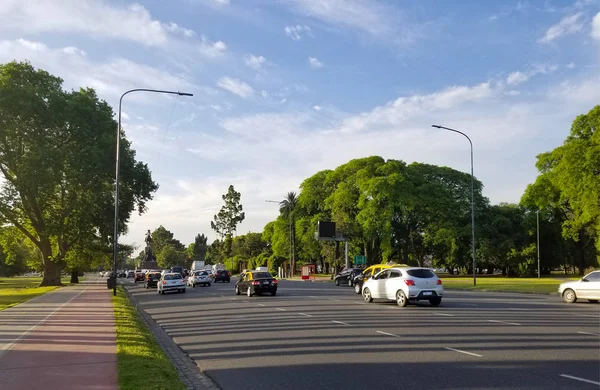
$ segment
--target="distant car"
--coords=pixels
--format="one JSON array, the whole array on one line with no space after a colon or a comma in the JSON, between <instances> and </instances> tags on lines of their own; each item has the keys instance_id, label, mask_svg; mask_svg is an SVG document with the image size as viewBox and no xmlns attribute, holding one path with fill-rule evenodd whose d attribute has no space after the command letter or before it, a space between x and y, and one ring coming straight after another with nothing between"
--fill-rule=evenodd
<instances>
[{"instance_id":1,"label":"distant car","mask_svg":"<svg viewBox=\"0 0 600 390\"><path fill-rule=\"evenodd\" d=\"M240 275L235 285L235 292L238 296L243 292L245 292L249 298L254 295L259 295L263 293L269 293L273 296L277 295L278 281L268 272L253 270L255 271L246 271Z\"/></svg>"},{"instance_id":2,"label":"distant car","mask_svg":"<svg viewBox=\"0 0 600 390\"><path fill-rule=\"evenodd\" d=\"M351 288L353 285L354 277L358 275L363 271L362 269L354 268L349 268L343 270L335 276L335 282L336 286L340 286L342 284L346 284L350 286Z\"/></svg>"},{"instance_id":3,"label":"distant car","mask_svg":"<svg viewBox=\"0 0 600 390\"><path fill-rule=\"evenodd\" d=\"M212 279L207 271L195 271L192 275L188 276L187 281L187 285L193 287L197 285L210 286L212 281Z\"/></svg>"},{"instance_id":4,"label":"distant car","mask_svg":"<svg viewBox=\"0 0 600 390\"><path fill-rule=\"evenodd\" d=\"M393 265L381 264L377 264L368 267L354 277L353 283L354 287L355 294L362 294L362 287L365 281L369 279L384 269L388 269L393 267Z\"/></svg>"},{"instance_id":5,"label":"distant car","mask_svg":"<svg viewBox=\"0 0 600 390\"><path fill-rule=\"evenodd\" d=\"M141 271L136 271L134 277L134 283L137 283L139 281L144 281L145 279L145 273Z\"/></svg>"},{"instance_id":6,"label":"distant car","mask_svg":"<svg viewBox=\"0 0 600 390\"><path fill-rule=\"evenodd\" d=\"M217 270L214 275L214 281L215 283L219 281L223 282L227 282L230 283L231 274L229 271L225 270Z\"/></svg>"},{"instance_id":7,"label":"distant car","mask_svg":"<svg viewBox=\"0 0 600 390\"><path fill-rule=\"evenodd\" d=\"M178 273L183 276L185 271L183 267L181 266L172 266L170 270L171 273Z\"/></svg>"},{"instance_id":8,"label":"distant car","mask_svg":"<svg viewBox=\"0 0 600 390\"><path fill-rule=\"evenodd\" d=\"M582 279L576 281L566 282L559 285L558 292L566 303L573 303L577 301L577 299L586 299L591 302L596 303L600 300L600 271L594 271L584 276Z\"/></svg>"},{"instance_id":9,"label":"distant car","mask_svg":"<svg viewBox=\"0 0 600 390\"><path fill-rule=\"evenodd\" d=\"M124 271L118 271L118 278L125 278L127 277L127 273Z\"/></svg>"},{"instance_id":10,"label":"distant car","mask_svg":"<svg viewBox=\"0 0 600 390\"><path fill-rule=\"evenodd\" d=\"M166 273L161 279L158 283L157 292L164 295L167 292L171 291L175 291L185 293L186 291L186 282L182 275L178 273Z\"/></svg>"},{"instance_id":11,"label":"distant car","mask_svg":"<svg viewBox=\"0 0 600 390\"><path fill-rule=\"evenodd\" d=\"M153 287L157 287L157 285L162 276L160 272L156 271L154 272L149 272L145 274L145 280L144 287L147 289Z\"/></svg>"},{"instance_id":12,"label":"distant car","mask_svg":"<svg viewBox=\"0 0 600 390\"><path fill-rule=\"evenodd\" d=\"M429 301L432 306L436 306L440 305L443 295L443 289L442 282L431 269L427 268L411 267L406 268L394 267L382 271L364 283L362 294L365 302L369 303L376 299L380 299L395 300L399 306L405 307L408 303L423 300Z\"/></svg>"},{"instance_id":13,"label":"distant car","mask_svg":"<svg viewBox=\"0 0 600 390\"><path fill-rule=\"evenodd\" d=\"M128 271L126 277L127 278L134 278L135 276L135 272L133 271Z\"/></svg>"}]
</instances>

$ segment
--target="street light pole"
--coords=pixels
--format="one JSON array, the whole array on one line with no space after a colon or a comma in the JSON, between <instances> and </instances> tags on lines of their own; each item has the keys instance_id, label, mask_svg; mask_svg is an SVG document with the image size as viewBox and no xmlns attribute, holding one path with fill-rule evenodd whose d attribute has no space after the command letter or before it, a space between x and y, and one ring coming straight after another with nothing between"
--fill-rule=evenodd
<instances>
[{"instance_id":1,"label":"street light pole","mask_svg":"<svg viewBox=\"0 0 600 390\"><path fill-rule=\"evenodd\" d=\"M450 128L438 125L431 125L433 127L446 130L460 134L464 136L469 141L470 145L471 172L471 202L472 236L472 257L473 277L473 281L475 287L476 285L476 252L475 229L475 210L474 187L473 150L473 145L471 139L464 133L460 131Z\"/></svg>"},{"instance_id":2,"label":"street light pole","mask_svg":"<svg viewBox=\"0 0 600 390\"><path fill-rule=\"evenodd\" d=\"M540 266L540 239L539 220L539 214L540 210L538 210L536 211L537 227L537 250L538 270L538 279L542 278L541 277Z\"/></svg>"},{"instance_id":3,"label":"street light pole","mask_svg":"<svg viewBox=\"0 0 600 390\"><path fill-rule=\"evenodd\" d=\"M151 89L145 89L131 89L122 94L119 101L118 122L116 141L116 151L115 198L114 232L113 233L113 275L114 279L113 290L113 295L116 296L117 265L118 243L118 224L120 177L120 144L122 101L126 95L135 92L149 92L167 94L172 94L182 96L193 96L193 94L176 91L171 91Z\"/></svg>"}]
</instances>

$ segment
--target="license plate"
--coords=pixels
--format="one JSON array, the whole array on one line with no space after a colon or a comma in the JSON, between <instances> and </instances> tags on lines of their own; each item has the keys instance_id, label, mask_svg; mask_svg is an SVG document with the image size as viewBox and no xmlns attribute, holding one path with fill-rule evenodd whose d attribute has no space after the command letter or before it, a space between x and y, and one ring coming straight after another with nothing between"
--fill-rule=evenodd
<instances>
[{"instance_id":1,"label":"license plate","mask_svg":"<svg viewBox=\"0 0 600 390\"><path fill-rule=\"evenodd\" d=\"M432 295L432 292L423 292L423 295Z\"/></svg>"},{"instance_id":2,"label":"license plate","mask_svg":"<svg viewBox=\"0 0 600 390\"><path fill-rule=\"evenodd\" d=\"M268 285L270 283L268 281L264 281L263 283L264 285Z\"/></svg>"}]
</instances>

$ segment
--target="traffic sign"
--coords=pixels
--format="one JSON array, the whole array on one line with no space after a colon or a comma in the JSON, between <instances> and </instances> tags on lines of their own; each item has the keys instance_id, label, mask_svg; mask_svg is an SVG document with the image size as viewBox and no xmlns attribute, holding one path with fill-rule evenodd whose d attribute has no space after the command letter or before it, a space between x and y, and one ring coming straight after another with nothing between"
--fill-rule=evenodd
<instances>
[{"instance_id":1,"label":"traffic sign","mask_svg":"<svg viewBox=\"0 0 600 390\"><path fill-rule=\"evenodd\" d=\"M366 263L366 256L362 255L358 255L354 257L354 265L365 265Z\"/></svg>"}]
</instances>

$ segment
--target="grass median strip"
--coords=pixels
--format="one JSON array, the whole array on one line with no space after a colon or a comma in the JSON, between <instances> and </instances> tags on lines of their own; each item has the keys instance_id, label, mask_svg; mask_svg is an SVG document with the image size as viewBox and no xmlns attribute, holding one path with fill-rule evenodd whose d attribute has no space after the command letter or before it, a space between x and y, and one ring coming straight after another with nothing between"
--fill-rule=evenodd
<instances>
[{"instance_id":1,"label":"grass median strip","mask_svg":"<svg viewBox=\"0 0 600 390\"><path fill-rule=\"evenodd\" d=\"M118 376L119 385L121 390L145 388L143 389L188 389L180 379L177 370L167 357L155 338L144 323L140 316L129 300L124 291L119 287L117 296L113 299L117 338Z\"/></svg>"},{"instance_id":2,"label":"grass median strip","mask_svg":"<svg viewBox=\"0 0 600 390\"><path fill-rule=\"evenodd\" d=\"M573 280L577 280L577 278L543 278L539 279L535 278L484 278L486 277L477 278L477 285L473 287L473 278L466 277L464 278L449 277L445 278L441 276L445 288L452 289L488 291L507 292L526 293L547 294L557 294L558 288L561 283Z\"/></svg>"}]
</instances>

